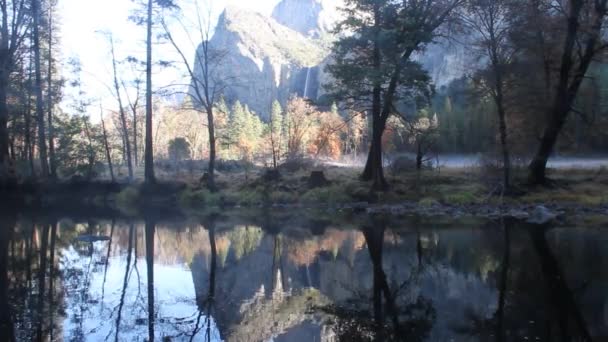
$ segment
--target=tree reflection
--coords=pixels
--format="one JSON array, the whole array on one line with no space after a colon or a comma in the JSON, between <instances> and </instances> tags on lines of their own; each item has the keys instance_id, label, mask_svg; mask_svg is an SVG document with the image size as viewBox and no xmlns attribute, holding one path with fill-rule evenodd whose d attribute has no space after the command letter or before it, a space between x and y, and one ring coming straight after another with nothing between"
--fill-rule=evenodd
<instances>
[{"instance_id":1,"label":"tree reflection","mask_svg":"<svg viewBox=\"0 0 608 342\"><path fill-rule=\"evenodd\" d=\"M15 219L14 215L8 212L0 212L0 340L5 341L15 341L14 325L12 315L12 310L9 304L8 290L9 284L8 269L9 249L9 245L15 225Z\"/></svg>"},{"instance_id":2,"label":"tree reflection","mask_svg":"<svg viewBox=\"0 0 608 342\"><path fill-rule=\"evenodd\" d=\"M49 336L51 341L55 340L54 339L54 289L55 267L55 255L57 232L57 222L53 222L51 226L50 237L50 248L49 271L49 289L48 293L49 307Z\"/></svg>"},{"instance_id":3,"label":"tree reflection","mask_svg":"<svg viewBox=\"0 0 608 342\"><path fill-rule=\"evenodd\" d=\"M125 301L125 297L128 285L129 273L131 262L133 243L134 226L132 223L129 228L128 239L127 253L125 270L122 289L118 307L116 322L115 341L119 340L120 327L122 315L122 311L124 306Z\"/></svg>"},{"instance_id":4,"label":"tree reflection","mask_svg":"<svg viewBox=\"0 0 608 342\"><path fill-rule=\"evenodd\" d=\"M154 340L155 319L154 300L154 246L155 224L152 220L146 220L145 225L145 237L146 255L147 277L148 314L148 341L153 342Z\"/></svg>"},{"instance_id":5,"label":"tree reflection","mask_svg":"<svg viewBox=\"0 0 608 342\"><path fill-rule=\"evenodd\" d=\"M396 289L390 288L383 266L384 243L387 226L386 220L380 217L372 217L369 224L363 227L362 231L372 265L373 279L372 295L373 323L370 322L368 315L364 309L355 308L333 307L328 311L338 319L334 327L338 341L422 341L427 338L436 317L436 313L431 301L420 296L412 302L400 290L405 288L405 284ZM417 266L412 272L421 273L422 261L421 249L418 234L416 255ZM389 317L388 324L385 320Z\"/></svg>"},{"instance_id":6,"label":"tree reflection","mask_svg":"<svg viewBox=\"0 0 608 342\"><path fill-rule=\"evenodd\" d=\"M217 247L215 239L215 228L217 217L216 215L208 215L202 222L209 236L210 259L209 272L209 288L201 306L205 308L206 313L205 318L205 340L211 341L211 313L215 300L215 288L217 265ZM203 310L199 310L194 330L190 336L190 341L193 341L195 336L201 331L200 322L203 315Z\"/></svg>"},{"instance_id":7,"label":"tree reflection","mask_svg":"<svg viewBox=\"0 0 608 342\"><path fill-rule=\"evenodd\" d=\"M539 259L550 301L550 306L554 308L557 319L558 326L557 327L560 341L570 341L575 340L574 336L583 341L592 341L587 325L575 299L573 293L568 286L565 276L556 258L548 244L546 238L546 233L549 228L548 225L539 226L531 225L528 229L532 242L534 248Z\"/></svg>"},{"instance_id":8,"label":"tree reflection","mask_svg":"<svg viewBox=\"0 0 608 342\"><path fill-rule=\"evenodd\" d=\"M505 223L504 219L501 219L501 227L504 233L504 248L500 279L498 307L495 315L497 322L495 334L498 342L501 342L505 340L505 328L504 324L505 310L505 300L507 291L507 287L510 263L511 244L510 233L510 225L506 224Z\"/></svg>"}]
</instances>

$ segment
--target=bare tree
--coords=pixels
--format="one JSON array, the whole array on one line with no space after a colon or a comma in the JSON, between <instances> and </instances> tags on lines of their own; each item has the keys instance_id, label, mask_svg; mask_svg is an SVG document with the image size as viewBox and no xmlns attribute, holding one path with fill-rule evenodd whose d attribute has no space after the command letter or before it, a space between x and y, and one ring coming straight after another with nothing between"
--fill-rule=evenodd
<instances>
[{"instance_id":1,"label":"bare tree","mask_svg":"<svg viewBox=\"0 0 608 342\"><path fill-rule=\"evenodd\" d=\"M503 163L503 192L510 187L510 155L507 140L507 134L505 94L506 70L511 62L515 51L509 40L509 34L510 24L508 19L511 6L510 0L471 0L465 9L463 18L466 25L474 34L479 35L476 45L480 54L488 60L487 69L478 72L483 81L478 83L487 88L496 106L499 125L499 132Z\"/></svg>"},{"instance_id":2,"label":"bare tree","mask_svg":"<svg viewBox=\"0 0 608 342\"><path fill-rule=\"evenodd\" d=\"M194 63L191 63L184 53L183 48L178 45L171 32L169 26L165 20L161 21L167 38L178 54L191 80L188 89L188 94L192 99L194 109L206 114L207 118L207 125L209 141L209 161L207 182L207 186L211 191L215 190L215 179L214 175L216 155L216 143L214 119L214 109L216 103L219 99L230 80L230 76L224 75L220 75L216 72L217 68L222 62L226 52L217 49L211 46L210 41L212 31L211 20L211 6L205 11L205 17L200 16L201 11L197 0L194 0L197 17L198 38L201 42L196 50ZM177 19L178 23L183 27L185 32L188 32L180 19ZM195 41L188 35L191 43Z\"/></svg>"},{"instance_id":3,"label":"bare tree","mask_svg":"<svg viewBox=\"0 0 608 342\"><path fill-rule=\"evenodd\" d=\"M117 64L116 60L114 42L112 34L109 34L108 38L110 43L111 53L112 58L113 76L113 82L115 94L116 98L118 102L121 125L124 142L129 176L129 180L133 180L133 171L131 150L131 146L129 137L129 133L126 116L125 109L123 105L120 87L117 72Z\"/></svg>"},{"instance_id":4,"label":"bare tree","mask_svg":"<svg viewBox=\"0 0 608 342\"><path fill-rule=\"evenodd\" d=\"M129 90L126 83L122 80L122 86L125 92L128 106L131 112L132 117L133 145L133 159L135 167L138 167L139 163L138 131L138 114L140 109L141 89L142 82L138 75L132 82L135 88L135 93L133 97L129 94ZM127 60L131 65L132 71L136 71L136 65L139 61L133 57L128 57Z\"/></svg>"}]
</instances>

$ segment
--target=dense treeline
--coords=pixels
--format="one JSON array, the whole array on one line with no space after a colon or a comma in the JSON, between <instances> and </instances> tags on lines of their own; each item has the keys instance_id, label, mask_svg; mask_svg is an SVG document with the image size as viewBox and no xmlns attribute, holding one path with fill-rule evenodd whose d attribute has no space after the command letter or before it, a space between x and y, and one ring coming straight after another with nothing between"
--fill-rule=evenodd
<instances>
[{"instance_id":1,"label":"dense treeline","mask_svg":"<svg viewBox=\"0 0 608 342\"><path fill-rule=\"evenodd\" d=\"M343 19L337 26L332 61L326 70L333 76L323 100L316 104L308 99L293 97L286 103L269 103L269 113L255 113L241 103L225 103L221 91L229 85L214 74L213 65L221 63L221 52L209 50L210 30L202 32L195 65L191 65L169 29L167 19L179 12L179 2L147 0L131 19L147 28L146 60L122 55L109 32L107 36L114 81L109 86L116 103L112 108L97 108L98 94L89 94L81 86L79 61L70 61L73 70L69 76L60 74L57 0L6 0L0 2L0 178L5 181L66 178L77 175L89 179L100 177L131 181L139 177L143 166L146 181L154 182L154 155L164 164L190 160L207 160L211 174L207 184L212 190L215 159L232 159L273 168L288 160L308 157L336 160L368 153L362 180L372 181L374 190L386 189L382 162L387 153L414 152L418 168L431 154L489 152L499 160L504 171L502 185L509 189L511 160L531 160L529 181L544 184L547 158L556 152L591 152L605 150L608 144L605 86L608 82L608 70L603 63L607 0L450 0L428 1L348 0ZM188 70L191 81L184 102L176 105L152 95L152 33L172 44ZM437 90L418 61L428 45L443 39L455 39L476 61L463 77ZM65 112L58 103L72 103Z\"/></svg>"}]
</instances>

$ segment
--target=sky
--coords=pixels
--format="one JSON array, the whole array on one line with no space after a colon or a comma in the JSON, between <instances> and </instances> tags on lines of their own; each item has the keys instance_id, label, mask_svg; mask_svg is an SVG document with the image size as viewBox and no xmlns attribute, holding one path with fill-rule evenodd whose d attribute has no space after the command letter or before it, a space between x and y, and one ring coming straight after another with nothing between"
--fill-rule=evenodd
<instances>
[{"instance_id":1,"label":"sky","mask_svg":"<svg viewBox=\"0 0 608 342\"><path fill-rule=\"evenodd\" d=\"M116 107L110 88L113 82L110 50L107 36L103 32L111 33L114 38L117 60L122 60L128 56L135 56L144 61L145 55L145 27L139 27L127 19L137 7L131 0L59 0L58 11L61 23L60 31L62 68L62 75L69 80L74 79L68 61L74 59L78 59L82 70L80 77L82 88L88 97L98 104L100 100L105 108ZM278 0L199 0L199 8L206 12L210 4L213 12L211 22L214 27L219 15L226 6L235 6L256 11L269 16ZM155 71L153 82L155 88L176 84L187 83L185 69L180 67L180 62L174 67ZM193 62L195 45L199 43L195 32L188 34L175 20L170 28L181 49ZM153 59L175 61L179 59L173 47L167 44L153 46ZM196 7L193 0L175 0L182 9L179 15L182 22L194 22ZM76 93L75 89L66 89L62 108L68 112ZM119 76L128 80L139 76L138 72L123 72Z\"/></svg>"}]
</instances>

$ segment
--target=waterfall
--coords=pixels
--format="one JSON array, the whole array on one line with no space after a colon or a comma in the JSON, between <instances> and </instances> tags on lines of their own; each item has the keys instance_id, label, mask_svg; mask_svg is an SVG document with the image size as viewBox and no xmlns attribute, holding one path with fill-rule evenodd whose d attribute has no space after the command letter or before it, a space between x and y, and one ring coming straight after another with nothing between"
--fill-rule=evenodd
<instances>
[{"instance_id":1,"label":"waterfall","mask_svg":"<svg viewBox=\"0 0 608 342\"><path fill-rule=\"evenodd\" d=\"M309 66L307 69L305 82L303 96L305 99L307 96L307 91L309 82L309 78L311 69Z\"/></svg>"}]
</instances>

